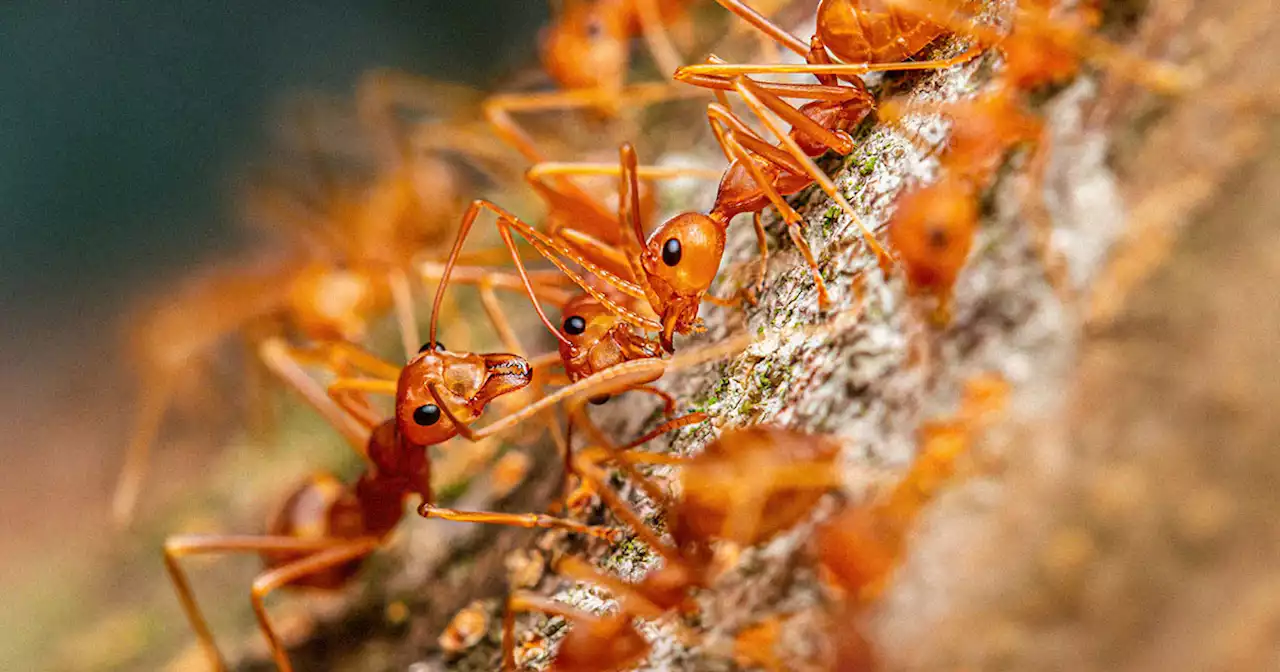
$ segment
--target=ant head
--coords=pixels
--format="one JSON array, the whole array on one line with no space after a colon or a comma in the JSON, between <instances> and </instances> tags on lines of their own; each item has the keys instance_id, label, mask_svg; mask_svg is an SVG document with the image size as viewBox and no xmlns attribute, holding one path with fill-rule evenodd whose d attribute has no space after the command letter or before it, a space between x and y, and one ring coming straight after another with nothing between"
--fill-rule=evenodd
<instances>
[{"instance_id":1,"label":"ant head","mask_svg":"<svg viewBox=\"0 0 1280 672\"><path fill-rule=\"evenodd\" d=\"M663 347L672 352L672 334L687 331L695 322L702 297L716 277L725 245L725 228L722 223L706 215L691 212L678 215L654 230L648 239L641 260L651 291L651 298L663 324L662 337Z\"/></svg>"},{"instance_id":2,"label":"ant head","mask_svg":"<svg viewBox=\"0 0 1280 672\"><path fill-rule=\"evenodd\" d=\"M398 382L396 408L398 428L408 442L417 445L434 445L457 435L457 429L440 407L429 386L433 386L450 413L460 421L469 423L477 419L489 402L498 397L525 387L532 379L532 370L527 361L517 355L456 353L439 348L425 348L404 367Z\"/></svg>"},{"instance_id":3,"label":"ant head","mask_svg":"<svg viewBox=\"0 0 1280 672\"><path fill-rule=\"evenodd\" d=\"M968 257L978 217L976 196L972 188L965 180L944 177L941 182L905 193L900 199L889 226L890 241L906 266L909 281L913 287L948 291Z\"/></svg>"},{"instance_id":4,"label":"ant head","mask_svg":"<svg viewBox=\"0 0 1280 672\"><path fill-rule=\"evenodd\" d=\"M620 89L629 67L630 42L626 14L617 9L616 3L569 1L553 23L543 30L540 41L541 55L544 66L553 79L564 88L593 88Z\"/></svg>"},{"instance_id":5,"label":"ant head","mask_svg":"<svg viewBox=\"0 0 1280 672\"><path fill-rule=\"evenodd\" d=\"M661 352L655 343L642 334L637 333L632 327L592 296L584 294L575 297L564 305L561 332L568 342L560 342L560 354L569 378L575 381L615 365L637 359L661 356Z\"/></svg>"},{"instance_id":6,"label":"ant head","mask_svg":"<svg viewBox=\"0 0 1280 672\"><path fill-rule=\"evenodd\" d=\"M367 328L366 316L373 314L382 302L382 288L376 285L369 276L347 269L317 264L303 271L292 284L289 291L290 308L300 330L312 336L359 342L365 335Z\"/></svg>"}]
</instances>

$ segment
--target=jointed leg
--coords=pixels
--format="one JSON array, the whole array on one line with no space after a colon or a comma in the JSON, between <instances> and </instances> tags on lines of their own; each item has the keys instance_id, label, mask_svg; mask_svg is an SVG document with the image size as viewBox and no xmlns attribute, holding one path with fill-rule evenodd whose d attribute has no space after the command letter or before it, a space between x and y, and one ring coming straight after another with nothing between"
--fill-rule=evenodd
<instances>
[{"instance_id":1,"label":"jointed leg","mask_svg":"<svg viewBox=\"0 0 1280 672\"><path fill-rule=\"evenodd\" d=\"M259 345L259 355L266 367L290 388L294 390L333 427L338 430L353 448L363 456L369 436L369 428L360 426L356 419L335 404L335 400L331 398L320 388L319 384L304 371L290 352L288 346L278 339L268 339Z\"/></svg>"},{"instance_id":2,"label":"jointed leg","mask_svg":"<svg viewBox=\"0 0 1280 672\"><path fill-rule=\"evenodd\" d=\"M808 45L798 37L774 23L768 18L740 0L715 0L723 7L758 29L778 43L802 57L806 57L808 53Z\"/></svg>"},{"instance_id":3,"label":"jointed leg","mask_svg":"<svg viewBox=\"0 0 1280 672\"><path fill-rule=\"evenodd\" d=\"M587 525L570 520L541 514L530 513L522 514L476 511L462 511L438 507L424 501L418 508L419 515L428 518L437 518L457 522L494 524L526 528L562 529L615 542L620 540L620 533L616 528Z\"/></svg>"},{"instance_id":4,"label":"jointed leg","mask_svg":"<svg viewBox=\"0 0 1280 672\"><path fill-rule=\"evenodd\" d=\"M681 67L677 78L687 82L696 76L733 77L747 75L774 74L810 74L820 78L824 76L851 76L883 71L911 71L943 69L968 62L982 53L985 47L978 45L954 57L925 61L909 61L892 63L830 64L803 63L799 64L696 64Z\"/></svg>"},{"instance_id":5,"label":"jointed leg","mask_svg":"<svg viewBox=\"0 0 1280 672\"><path fill-rule=\"evenodd\" d=\"M252 553L277 552L319 553L358 546L364 551L318 568L312 567L310 574L364 555L377 547L377 540L323 539L306 540L289 537L252 536L210 536L173 536L165 541L163 552L165 565L188 620L213 668L220 671L225 670L226 666L196 600L188 579L179 562L181 558L190 555L218 553ZM289 670L289 663L262 611L259 616L263 631L282 670ZM258 611L260 606L256 593L257 582L255 582L254 608Z\"/></svg>"},{"instance_id":6,"label":"jointed leg","mask_svg":"<svg viewBox=\"0 0 1280 672\"><path fill-rule=\"evenodd\" d=\"M342 565L365 556L377 549L381 543L376 539L357 539L316 553L286 565L265 572L256 578L251 589L251 602L261 630L271 649L276 663L281 672L288 672L292 669L287 653L271 623L263 601L267 594L300 578Z\"/></svg>"},{"instance_id":7,"label":"jointed leg","mask_svg":"<svg viewBox=\"0 0 1280 672\"><path fill-rule=\"evenodd\" d=\"M682 59L673 44L664 25L657 0L636 0L635 5L642 35L655 62L661 71L663 78L670 76L682 63Z\"/></svg>"},{"instance_id":8,"label":"jointed leg","mask_svg":"<svg viewBox=\"0 0 1280 672\"><path fill-rule=\"evenodd\" d=\"M400 334L406 358L411 359L417 352L421 342L409 279L403 270L397 269L388 274L388 283L398 321Z\"/></svg>"},{"instance_id":9,"label":"jointed leg","mask_svg":"<svg viewBox=\"0 0 1280 672\"><path fill-rule=\"evenodd\" d=\"M124 527L130 523L148 467L151 448L156 440L172 398L175 372L167 372L149 376L141 381L141 387L139 405L125 455L125 460L118 477L112 500L112 520L117 527Z\"/></svg>"},{"instance_id":10,"label":"jointed leg","mask_svg":"<svg viewBox=\"0 0 1280 672\"><path fill-rule=\"evenodd\" d=\"M797 162L804 166L806 174L813 178L823 191L836 202L839 207L849 214L862 231L864 241L876 255L883 273L889 274L892 264L891 259L869 229L833 182L798 145L794 138L765 112L768 108L762 100L773 95L756 87L749 79L742 77L737 80L737 89L744 101L779 140Z\"/></svg>"},{"instance_id":11,"label":"jointed leg","mask_svg":"<svg viewBox=\"0 0 1280 672\"><path fill-rule=\"evenodd\" d=\"M790 237L809 267L813 276L820 306L824 308L829 304L829 296L826 289L826 285L815 257L802 232L803 221L799 214L779 195L768 176L764 175L759 165L747 154L745 149L738 143L736 134L728 133L726 138L734 154L748 171L774 207L784 219Z\"/></svg>"},{"instance_id":12,"label":"jointed leg","mask_svg":"<svg viewBox=\"0 0 1280 672\"><path fill-rule=\"evenodd\" d=\"M686 87L677 87L665 82L629 86L616 93L600 89L575 90L551 93L501 94L490 97L484 104L484 114L499 138L521 153L530 163L539 163L547 160L529 135L512 117L512 113L533 112L589 108L608 109L620 101L630 106L642 106L666 100L694 97L700 94Z\"/></svg>"}]
</instances>

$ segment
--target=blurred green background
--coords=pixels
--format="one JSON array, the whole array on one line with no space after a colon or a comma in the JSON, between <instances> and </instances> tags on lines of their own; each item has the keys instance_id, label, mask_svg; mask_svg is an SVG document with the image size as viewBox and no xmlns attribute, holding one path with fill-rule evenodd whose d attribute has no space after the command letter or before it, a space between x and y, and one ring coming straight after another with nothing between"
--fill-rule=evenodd
<instances>
[{"instance_id":1,"label":"blurred green background","mask_svg":"<svg viewBox=\"0 0 1280 672\"><path fill-rule=\"evenodd\" d=\"M119 464L133 397L120 354L122 312L205 262L233 255L246 242L236 221L233 185L245 167L268 151L271 105L290 93L317 91L349 98L360 73L374 67L389 67L486 88L531 69L538 27L547 20L548 3L531 0L265 3L237 0L213 3L183 1L166 3L6 3L0 7L0 360L0 455L7 471L0 490L0 591L8 601L0 625L0 669L23 659L14 642L57 639L44 620L23 616L24 598L71 590L86 563L119 543L106 523L106 504Z\"/></svg>"}]
</instances>

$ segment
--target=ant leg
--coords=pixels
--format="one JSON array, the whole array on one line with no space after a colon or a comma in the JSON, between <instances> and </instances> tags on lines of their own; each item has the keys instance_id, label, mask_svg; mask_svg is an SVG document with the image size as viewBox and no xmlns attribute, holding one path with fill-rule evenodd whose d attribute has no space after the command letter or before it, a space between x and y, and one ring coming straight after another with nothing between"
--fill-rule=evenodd
<instances>
[{"instance_id":1,"label":"ant leg","mask_svg":"<svg viewBox=\"0 0 1280 672\"><path fill-rule=\"evenodd\" d=\"M549 261L587 293L607 307L619 317L633 326L652 331L661 330L661 325L654 320L643 316L619 304L571 268L565 260L573 262L625 294L644 301L648 298L642 288L615 275L579 255L564 245L550 238L511 213L488 201L476 199L469 207L460 225L458 235L438 286L432 312L430 339L434 342L441 300L453 266L466 237L480 212L487 210L497 215L497 225L512 255L523 281L527 284L527 274L510 236L510 229L514 229Z\"/></svg>"},{"instance_id":2,"label":"ant leg","mask_svg":"<svg viewBox=\"0 0 1280 672\"><path fill-rule=\"evenodd\" d=\"M455 425L459 434L472 442L507 431L524 421L561 402L577 403L590 398L621 393L638 385L657 379L665 372L676 371L737 354L756 340L748 334L739 334L709 345L685 351L666 360L648 358L620 363L559 389L512 414L483 428L474 429L456 418L442 400L434 383L427 385L442 413ZM816 334L826 333L834 327L825 326L812 330Z\"/></svg>"},{"instance_id":3,"label":"ant leg","mask_svg":"<svg viewBox=\"0 0 1280 672\"><path fill-rule=\"evenodd\" d=\"M623 612L648 620L655 620L662 617L665 610L636 590L634 585L608 574L600 572L578 557L571 555L565 555L555 565L556 572L579 582L599 585L615 595L622 606Z\"/></svg>"},{"instance_id":4,"label":"ant leg","mask_svg":"<svg viewBox=\"0 0 1280 672\"><path fill-rule=\"evenodd\" d=\"M620 533L616 528L588 525L571 520L540 514L530 513L520 514L479 511L464 511L440 507L425 501L418 508L419 515L425 518L436 518L456 522L493 524L531 529L563 529L568 531L615 542L620 541Z\"/></svg>"},{"instance_id":5,"label":"ant leg","mask_svg":"<svg viewBox=\"0 0 1280 672\"><path fill-rule=\"evenodd\" d=\"M172 398L176 372L160 373L143 380L141 395L123 465L119 474L112 500L112 520L117 527L122 528L130 524L149 465L151 448L156 440Z\"/></svg>"},{"instance_id":6,"label":"ant leg","mask_svg":"<svg viewBox=\"0 0 1280 672\"><path fill-rule=\"evenodd\" d=\"M348 442L359 454L364 455L371 427L363 427L358 424L357 420L335 405L335 400L326 395L317 382L304 371L282 340L273 338L262 342L258 349L259 357L266 367L289 388L295 391L333 427L339 431Z\"/></svg>"},{"instance_id":7,"label":"ant leg","mask_svg":"<svg viewBox=\"0 0 1280 672\"><path fill-rule=\"evenodd\" d=\"M589 108L607 109L621 101L630 106L642 106L661 101L694 97L699 94L693 93L686 87L677 87L665 82L633 85L615 92L599 89L575 90L551 93L501 94L492 96L483 103L484 115L498 137L519 152L531 163L545 162L545 158L529 134L511 117L513 113Z\"/></svg>"},{"instance_id":8,"label":"ant leg","mask_svg":"<svg viewBox=\"0 0 1280 672\"><path fill-rule=\"evenodd\" d=\"M302 348L288 347L291 354L301 362L320 365L336 373L344 372L352 368L359 372L378 378L392 380L399 378L401 368L374 355L358 345L345 340L327 340Z\"/></svg>"},{"instance_id":9,"label":"ant leg","mask_svg":"<svg viewBox=\"0 0 1280 672\"><path fill-rule=\"evenodd\" d=\"M798 37L774 23L768 18L740 0L715 0L720 5L756 28L779 44L794 52L801 57L808 57L809 45Z\"/></svg>"},{"instance_id":10,"label":"ant leg","mask_svg":"<svg viewBox=\"0 0 1280 672\"><path fill-rule=\"evenodd\" d=\"M326 549L288 564L270 570L259 575L253 583L251 590L251 602L261 630L271 649L277 665L282 672L290 672L291 666L286 651L270 622L263 600L272 591L303 577L321 572L367 556L379 547L381 542L377 539L344 540L342 545Z\"/></svg>"},{"instance_id":11,"label":"ant leg","mask_svg":"<svg viewBox=\"0 0 1280 672\"><path fill-rule=\"evenodd\" d=\"M515 636L514 632L516 612L530 612L534 611L564 618L571 623L579 624L592 622L598 620L596 616L568 605L525 591L519 591L512 594L507 598L504 611L502 643L502 669L506 672L513 672L517 669L514 654Z\"/></svg>"},{"instance_id":12,"label":"ant leg","mask_svg":"<svg viewBox=\"0 0 1280 672\"><path fill-rule=\"evenodd\" d=\"M676 403L674 397L662 390L647 384L635 387L631 390L642 392L656 396L663 401L664 406L663 411L664 416L670 418L674 412Z\"/></svg>"},{"instance_id":13,"label":"ant leg","mask_svg":"<svg viewBox=\"0 0 1280 672\"><path fill-rule=\"evenodd\" d=\"M524 286L517 273L483 266L467 265L454 265L449 281L478 286L484 285L496 289L515 291L524 291ZM575 293L563 288L567 284L571 285L572 281L567 278L559 270L528 270L526 274L537 291L539 298L556 305L564 305ZM444 264L429 261L419 263L418 269L423 280L438 281L443 277ZM503 245L503 259L510 260L510 255Z\"/></svg>"},{"instance_id":14,"label":"ant leg","mask_svg":"<svg viewBox=\"0 0 1280 672\"><path fill-rule=\"evenodd\" d=\"M744 77L737 79L737 89L744 101L778 139L795 160L805 167L804 172L815 180L822 190L846 212L861 229L864 241L875 254L879 262L882 272L889 275L892 265L892 260L862 219L832 181L799 146L794 138L767 113L769 106L764 103L762 99L767 99L781 105L786 105L767 91L754 86L752 81Z\"/></svg>"},{"instance_id":15,"label":"ant leg","mask_svg":"<svg viewBox=\"0 0 1280 672\"><path fill-rule=\"evenodd\" d=\"M607 482L606 476L593 464L580 457L575 457L575 470L599 495L608 508L620 519L631 528L638 537L673 566L684 566L684 561L677 549L665 543L616 492ZM664 504L665 497L653 501Z\"/></svg>"},{"instance_id":16,"label":"ant leg","mask_svg":"<svg viewBox=\"0 0 1280 672\"><path fill-rule=\"evenodd\" d=\"M396 269L389 273L387 280L393 302L406 359L412 359L419 349L421 342L413 301L413 294L407 274L401 269Z\"/></svg>"},{"instance_id":17,"label":"ant leg","mask_svg":"<svg viewBox=\"0 0 1280 672\"><path fill-rule=\"evenodd\" d=\"M357 83L355 96L357 113L362 123L376 134L380 152L394 163L401 164L409 162L413 151L395 118L398 108L412 110L424 116L431 115L437 124L461 121L477 107L482 94L476 90L466 86L423 78L403 71L390 69L376 69L364 73ZM466 155L471 156L470 148L452 146L448 149L459 150ZM414 120L421 124L426 120Z\"/></svg>"},{"instance_id":18,"label":"ant leg","mask_svg":"<svg viewBox=\"0 0 1280 672\"><path fill-rule=\"evenodd\" d=\"M739 142L735 133L730 132L726 137L732 151L785 221L789 235L810 269L818 295L819 306L824 309L829 305L830 301L818 263L802 232L803 221L799 214L778 194L771 181L763 172L757 162L750 157Z\"/></svg>"},{"instance_id":19,"label":"ant leg","mask_svg":"<svg viewBox=\"0 0 1280 672\"><path fill-rule=\"evenodd\" d=\"M664 25L660 9L658 5L658 0L636 0L635 4L636 14L643 37L654 61L662 72L664 79L672 73L682 64L683 60L671 40Z\"/></svg>"},{"instance_id":20,"label":"ant leg","mask_svg":"<svg viewBox=\"0 0 1280 672\"><path fill-rule=\"evenodd\" d=\"M299 539L291 537L198 535L186 535L167 538L162 549L165 566L177 595L191 626L214 669L220 671L226 670L226 666L206 621L197 603L189 581L179 561L183 557L190 555L218 553L309 552L323 551L350 544L352 540L316 539ZM287 659L281 669L288 669Z\"/></svg>"},{"instance_id":21,"label":"ant leg","mask_svg":"<svg viewBox=\"0 0 1280 672\"><path fill-rule=\"evenodd\" d=\"M925 61L909 61L889 63L829 64L811 63L789 64L697 64L681 66L676 78L681 81L688 81L697 76L734 77L748 75L775 74L808 74L821 78L825 76L855 76L873 72L935 70L956 66L974 59L985 51L985 47L979 44L954 57Z\"/></svg>"}]
</instances>

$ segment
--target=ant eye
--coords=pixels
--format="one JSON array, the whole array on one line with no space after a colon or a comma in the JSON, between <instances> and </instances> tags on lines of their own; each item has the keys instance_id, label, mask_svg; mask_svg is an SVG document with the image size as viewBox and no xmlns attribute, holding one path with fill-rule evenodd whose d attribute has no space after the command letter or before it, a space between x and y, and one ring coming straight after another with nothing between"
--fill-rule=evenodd
<instances>
[{"instance_id":1,"label":"ant eye","mask_svg":"<svg viewBox=\"0 0 1280 672\"><path fill-rule=\"evenodd\" d=\"M585 330L587 325L585 319L580 316L575 315L566 319L563 325L563 328L566 333L570 335L581 335Z\"/></svg>"},{"instance_id":2,"label":"ant eye","mask_svg":"<svg viewBox=\"0 0 1280 672\"><path fill-rule=\"evenodd\" d=\"M413 413L413 418L415 423L421 426L428 426L433 425L439 421L441 417L441 410L434 404L425 404L415 409Z\"/></svg>"},{"instance_id":3,"label":"ant eye","mask_svg":"<svg viewBox=\"0 0 1280 672\"><path fill-rule=\"evenodd\" d=\"M434 350L438 352L447 350L447 348L441 341L436 341ZM423 353L431 348L431 343L426 341L420 348L418 352Z\"/></svg>"},{"instance_id":4,"label":"ant eye","mask_svg":"<svg viewBox=\"0 0 1280 672\"><path fill-rule=\"evenodd\" d=\"M590 398L589 402L594 405L602 405L606 403L611 399L610 395L603 395Z\"/></svg>"},{"instance_id":5,"label":"ant eye","mask_svg":"<svg viewBox=\"0 0 1280 672\"><path fill-rule=\"evenodd\" d=\"M942 250L947 248L950 242L950 238L946 230L942 228L933 228L928 233L928 244L933 248L937 250Z\"/></svg>"},{"instance_id":6,"label":"ant eye","mask_svg":"<svg viewBox=\"0 0 1280 672\"><path fill-rule=\"evenodd\" d=\"M591 40L597 40L603 35L604 29L602 22L597 19L590 21L587 25L587 37Z\"/></svg>"},{"instance_id":7,"label":"ant eye","mask_svg":"<svg viewBox=\"0 0 1280 672\"><path fill-rule=\"evenodd\" d=\"M681 260L682 254L682 247L680 241L676 238L672 238L665 241L662 251L662 259L665 264L669 266L675 266Z\"/></svg>"}]
</instances>

